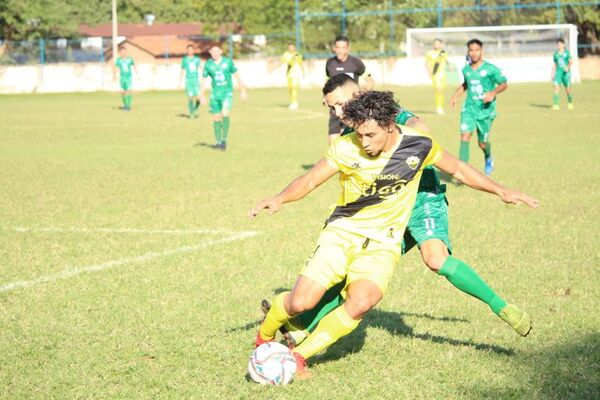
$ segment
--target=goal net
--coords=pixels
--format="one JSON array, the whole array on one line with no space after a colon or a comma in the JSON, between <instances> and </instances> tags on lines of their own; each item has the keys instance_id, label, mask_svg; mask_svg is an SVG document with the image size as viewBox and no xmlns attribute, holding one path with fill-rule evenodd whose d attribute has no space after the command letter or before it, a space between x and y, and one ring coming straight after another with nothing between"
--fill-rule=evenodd
<instances>
[{"instance_id":1,"label":"goal net","mask_svg":"<svg viewBox=\"0 0 600 400\"><path fill-rule=\"evenodd\" d=\"M504 26L407 29L406 34L406 47L407 57L416 59L423 58L432 47L433 40L437 38L442 40L450 60L459 71L464 67L466 60L466 44L468 40L476 38L482 41L484 45L484 58L495 64L502 69L510 82L523 82L550 81L552 66L552 57L556 47L556 40L561 37L565 42L565 48L569 50L573 58L572 81L579 82L580 78L577 51L577 29L575 25L569 24L557 24L553 25L528 25Z\"/></svg>"}]
</instances>

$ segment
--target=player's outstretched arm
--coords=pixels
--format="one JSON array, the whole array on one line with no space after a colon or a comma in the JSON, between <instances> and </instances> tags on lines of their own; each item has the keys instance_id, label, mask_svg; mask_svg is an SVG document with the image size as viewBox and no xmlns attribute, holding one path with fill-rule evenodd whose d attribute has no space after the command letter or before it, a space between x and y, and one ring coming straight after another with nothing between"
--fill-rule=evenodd
<instances>
[{"instance_id":1,"label":"player's outstretched arm","mask_svg":"<svg viewBox=\"0 0 600 400\"><path fill-rule=\"evenodd\" d=\"M504 91L508 88L508 84L505 82L496 87L495 89L491 91L486 93L484 97L483 102L486 103L492 102L496 96L498 94Z\"/></svg>"},{"instance_id":2,"label":"player's outstretched arm","mask_svg":"<svg viewBox=\"0 0 600 400\"><path fill-rule=\"evenodd\" d=\"M454 109L456 102L461 95L465 92L467 88L466 86L466 82L465 82L458 87L452 96L450 102L450 107Z\"/></svg>"},{"instance_id":3,"label":"player's outstretched arm","mask_svg":"<svg viewBox=\"0 0 600 400\"><path fill-rule=\"evenodd\" d=\"M364 77L364 84L362 88L361 89L365 91L373 90L374 86L374 81L371 75L368 75Z\"/></svg>"},{"instance_id":4,"label":"player's outstretched arm","mask_svg":"<svg viewBox=\"0 0 600 400\"><path fill-rule=\"evenodd\" d=\"M242 100L246 100L247 98L247 94L245 86L242 81L241 76L240 78L239 72L237 72L233 74L233 75L237 82L238 87L240 92L240 96Z\"/></svg>"},{"instance_id":5,"label":"player's outstretched arm","mask_svg":"<svg viewBox=\"0 0 600 400\"><path fill-rule=\"evenodd\" d=\"M277 195L263 200L257 204L249 211L248 216L251 218L255 218L262 209L268 210L269 216L279 210L282 204L298 200L304 197L339 171L334 168L323 158L316 163L307 173L297 178L293 181L281 192Z\"/></svg>"},{"instance_id":6,"label":"player's outstretched arm","mask_svg":"<svg viewBox=\"0 0 600 400\"><path fill-rule=\"evenodd\" d=\"M199 98L202 105L204 106L207 104L207 100L206 99L205 94L208 84L208 79L207 79L204 77L202 77L200 87L200 94Z\"/></svg>"},{"instance_id":7,"label":"player's outstretched arm","mask_svg":"<svg viewBox=\"0 0 600 400\"><path fill-rule=\"evenodd\" d=\"M517 205L520 204L525 204L533 208L538 207L538 200L520 192L505 188L490 178L469 165L463 162L444 151L442 158L434 165L437 167L472 188L478 190L494 194L501 198L504 202Z\"/></svg>"}]
</instances>

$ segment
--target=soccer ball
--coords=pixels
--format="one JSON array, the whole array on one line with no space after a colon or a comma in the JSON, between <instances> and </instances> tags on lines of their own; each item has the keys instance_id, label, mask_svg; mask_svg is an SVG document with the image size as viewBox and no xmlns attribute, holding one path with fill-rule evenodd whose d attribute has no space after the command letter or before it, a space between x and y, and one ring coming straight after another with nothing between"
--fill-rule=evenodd
<instances>
[{"instance_id":1,"label":"soccer ball","mask_svg":"<svg viewBox=\"0 0 600 400\"><path fill-rule=\"evenodd\" d=\"M268 385L285 385L289 383L293 380L296 370L296 362L294 357L287 347L277 342L269 342L263 344L256 348L249 359L248 368L248 372L251 379L258 383Z\"/></svg>"}]
</instances>

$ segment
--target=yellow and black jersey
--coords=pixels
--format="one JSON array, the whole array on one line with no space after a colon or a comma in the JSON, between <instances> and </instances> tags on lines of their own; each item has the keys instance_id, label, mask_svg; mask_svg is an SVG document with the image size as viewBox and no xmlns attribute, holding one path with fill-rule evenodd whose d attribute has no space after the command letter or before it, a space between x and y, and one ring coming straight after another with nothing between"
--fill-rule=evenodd
<instances>
[{"instance_id":1,"label":"yellow and black jersey","mask_svg":"<svg viewBox=\"0 0 600 400\"><path fill-rule=\"evenodd\" d=\"M339 179L341 187L341 193L336 205L327 220L326 224L373 239L385 242L400 244L414 204L423 168L433 164L440 160L443 150L432 137L415 130L402 126L401 131L401 138L397 147L387 152L383 152L377 157L369 157L364 151L355 133L340 137L330 147L325 158L330 165L340 171Z\"/></svg>"}]
</instances>

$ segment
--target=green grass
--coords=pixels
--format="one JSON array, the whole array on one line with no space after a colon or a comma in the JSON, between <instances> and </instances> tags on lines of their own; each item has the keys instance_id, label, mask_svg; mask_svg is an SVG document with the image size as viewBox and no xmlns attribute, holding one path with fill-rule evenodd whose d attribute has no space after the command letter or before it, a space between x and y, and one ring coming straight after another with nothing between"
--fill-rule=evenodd
<instances>
[{"instance_id":1,"label":"green grass","mask_svg":"<svg viewBox=\"0 0 600 400\"><path fill-rule=\"evenodd\" d=\"M286 205L280 214L249 221L245 213L258 199L274 194L322 155L326 148L326 113L317 90L301 92L302 109L295 113L287 111L285 90L254 90L246 103L235 100L230 147L225 154L212 149L212 124L204 107L198 120L182 118L187 105L183 93L135 93L131 113L118 110L119 95L108 93L0 96L0 286L94 266L113 267L0 292L0 399L131 398L408 399L490 398L575 399L600 398L600 273L599 234L600 165L597 154L600 144L599 81L574 86L576 110L550 111L551 89L548 84L513 85L499 98L499 114L492 133L496 163L495 179L539 198L539 210L506 206L494 197L465 188L449 187L451 237L456 255L473 265L501 295L533 314L534 332L523 340L480 303L454 289L446 280L430 273L414 250L402 260L386 297L356 331L310 363L314 378L284 387L264 387L245 381L244 374L260 315L259 301L281 288L289 288L315 241L329 206L336 198L337 184L333 180L299 203ZM458 109L442 117L431 113L433 99L429 88L393 88L404 106L424 117L441 143L453 154L458 150ZM257 231L258 235L185 252L185 246L207 245L241 231ZM200 229L217 229L210 233L124 232L119 229L194 231ZM471 163L482 169L483 157L473 142Z\"/></svg>"}]
</instances>

